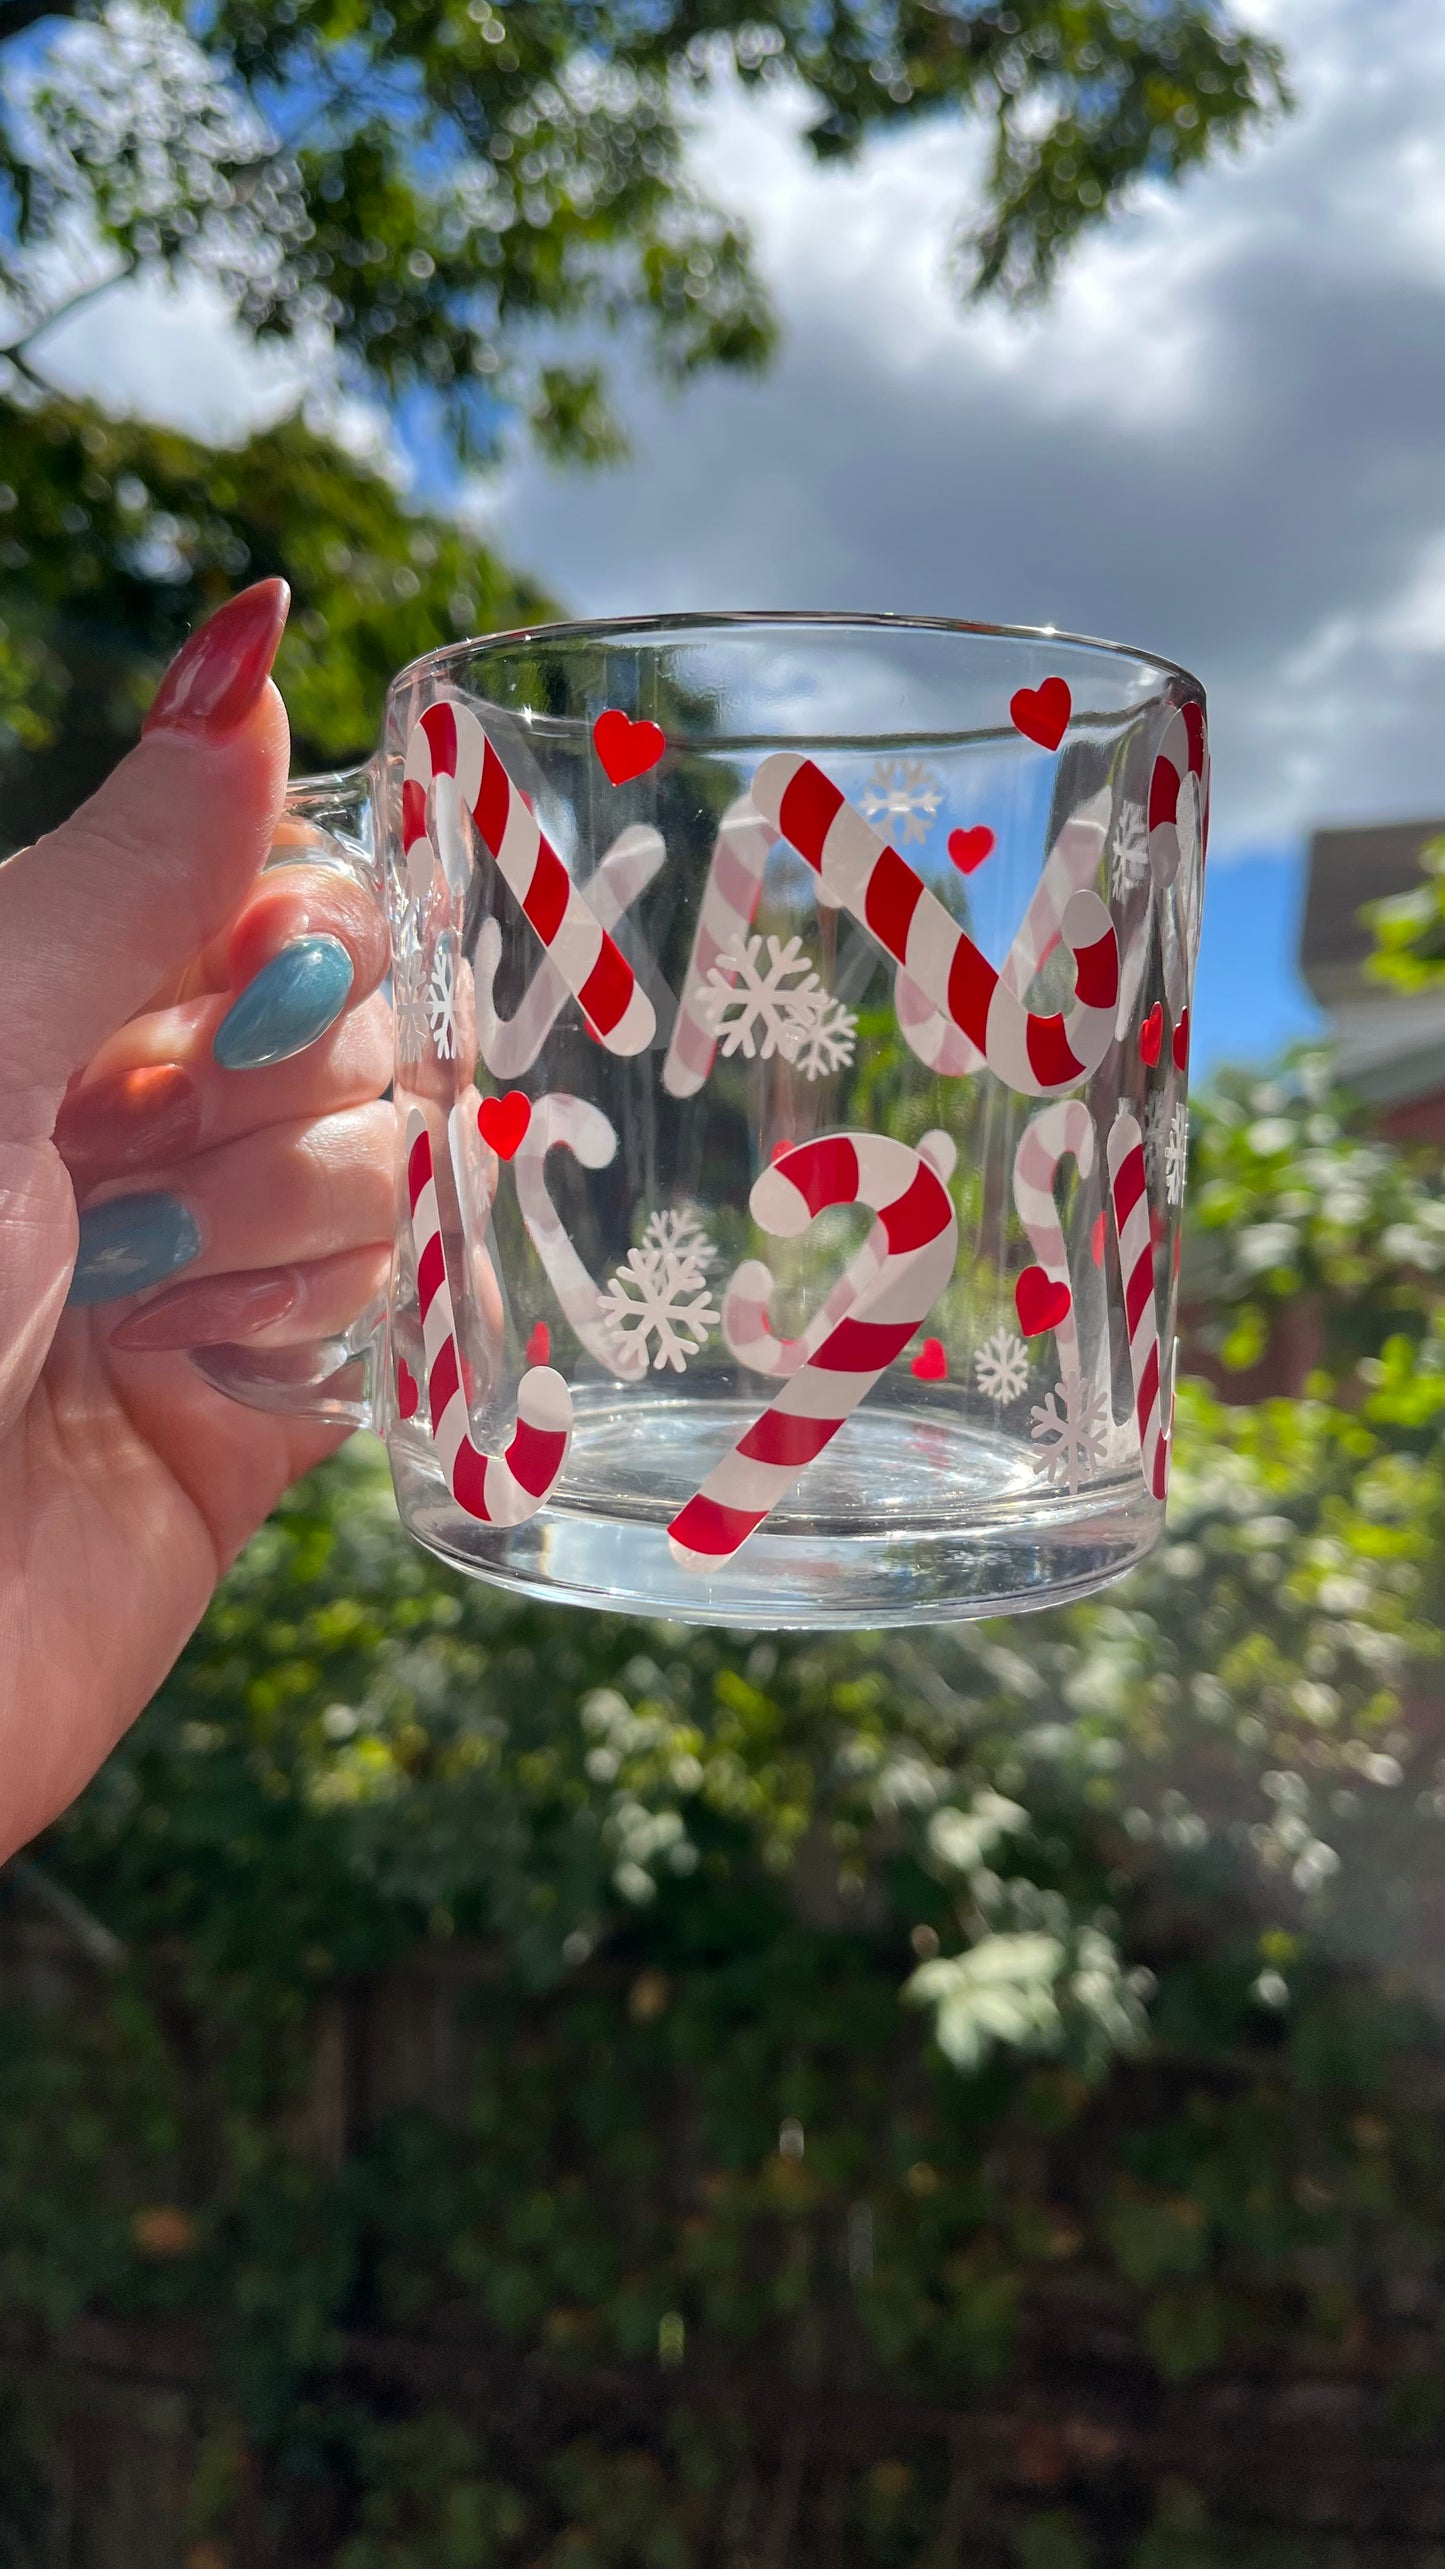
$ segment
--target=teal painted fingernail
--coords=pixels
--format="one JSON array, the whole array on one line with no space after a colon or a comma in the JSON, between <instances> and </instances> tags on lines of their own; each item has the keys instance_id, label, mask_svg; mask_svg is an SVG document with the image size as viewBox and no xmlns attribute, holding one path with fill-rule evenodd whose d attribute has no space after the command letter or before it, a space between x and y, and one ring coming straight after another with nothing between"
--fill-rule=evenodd
<instances>
[{"instance_id":1,"label":"teal painted fingernail","mask_svg":"<svg viewBox=\"0 0 1445 2569\"><path fill-rule=\"evenodd\" d=\"M340 1015L353 985L354 967L346 946L329 935L303 937L287 946L262 969L235 1000L213 1037L213 1055L218 1064L232 1071L264 1066L289 1059L318 1039Z\"/></svg>"},{"instance_id":2,"label":"teal painted fingernail","mask_svg":"<svg viewBox=\"0 0 1445 2569\"><path fill-rule=\"evenodd\" d=\"M123 1195L88 1207L80 1216L78 1253L67 1301L73 1305L93 1305L119 1299L171 1276L195 1259L201 1244L197 1223L182 1201L166 1192Z\"/></svg>"}]
</instances>

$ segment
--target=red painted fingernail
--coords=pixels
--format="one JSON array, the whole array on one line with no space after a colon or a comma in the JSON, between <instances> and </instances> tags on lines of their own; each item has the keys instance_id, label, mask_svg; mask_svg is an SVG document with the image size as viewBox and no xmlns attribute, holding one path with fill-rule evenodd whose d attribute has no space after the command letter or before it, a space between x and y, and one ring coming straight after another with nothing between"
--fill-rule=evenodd
<instances>
[{"instance_id":1,"label":"red painted fingernail","mask_svg":"<svg viewBox=\"0 0 1445 2569\"><path fill-rule=\"evenodd\" d=\"M285 581L276 577L256 584L224 604L187 640L165 674L144 723L143 733L176 728L216 738L236 728L252 709L268 677L289 611L290 591Z\"/></svg>"},{"instance_id":2,"label":"red painted fingernail","mask_svg":"<svg viewBox=\"0 0 1445 2569\"><path fill-rule=\"evenodd\" d=\"M72 1172L88 1177L125 1173L188 1155L197 1146L201 1124L201 1101L197 1087L187 1071L175 1063L139 1066L104 1076L83 1087L62 1109L56 1131L56 1145Z\"/></svg>"},{"instance_id":3,"label":"red painted fingernail","mask_svg":"<svg viewBox=\"0 0 1445 2569\"><path fill-rule=\"evenodd\" d=\"M293 1269L282 1269L196 1280L165 1291L127 1317L110 1333L112 1345L126 1351L158 1352L232 1343L288 1317L301 1300L301 1281Z\"/></svg>"}]
</instances>

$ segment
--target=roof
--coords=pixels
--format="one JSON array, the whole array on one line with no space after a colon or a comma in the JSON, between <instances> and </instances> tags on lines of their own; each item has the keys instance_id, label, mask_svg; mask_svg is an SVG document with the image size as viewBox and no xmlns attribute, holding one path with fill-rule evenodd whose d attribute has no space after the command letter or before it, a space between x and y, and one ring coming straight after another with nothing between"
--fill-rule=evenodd
<instances>
[{"instance_id":1,"label":"roof","mask_svg":"<svg viewBox=\"0 0 1445 2569\"><path fill-rule=\"evenodd\" d=\"M1367 996L1386 998L1380 987L1365 980L1361 968L1371 946L1370 935L1357 916L1361 904L1409 890L1418 880L1420 851L1429 840L1445 834L1445 819L1319 830L1310 840L1308 882L1301 937L1300 962L1304 980L1326 1009Z\"/></svg>"}]
</instances>

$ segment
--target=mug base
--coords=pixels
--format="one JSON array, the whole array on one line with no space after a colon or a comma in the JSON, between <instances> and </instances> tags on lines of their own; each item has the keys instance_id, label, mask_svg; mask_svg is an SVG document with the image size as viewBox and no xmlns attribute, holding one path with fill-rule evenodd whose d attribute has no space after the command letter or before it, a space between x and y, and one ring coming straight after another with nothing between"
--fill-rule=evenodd
<instances>
[{"instance_id":1,"label":"mug base","mask_svg":"<svg viewBox=\"0 0 1445 2569\"><path fill-rule=\"evenodd\" d=\"M402 1521L427 1550L473 1576L544 1600L685 1623L761 1630L882 1628L1038 1610L1086 1595L1123 1575L1149 1552L1162 1530L1164 1509L1145 1489L1137 1464L1117 1465L1075 1493L1042 1487L1027 1447L994 1427L892 1404L860 1409L739 1552L716 1564L680 1559L667 1541L667 1526L763 1404L659 1393L620 1399L601 1386L579 1387L572 1447L558 1496L521 1527L499 1528L467 1518L447 1493L427 1439L393 1436L392 1467Z\"/></svg>"}]
</instances>

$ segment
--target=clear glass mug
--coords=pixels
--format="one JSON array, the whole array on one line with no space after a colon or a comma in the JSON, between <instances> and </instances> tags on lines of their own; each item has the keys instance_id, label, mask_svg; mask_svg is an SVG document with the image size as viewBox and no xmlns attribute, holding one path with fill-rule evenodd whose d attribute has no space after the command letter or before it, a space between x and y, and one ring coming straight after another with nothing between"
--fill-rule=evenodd
<instances>
[{"instance_id":1,"label":"clear glass mug","mask_svg":"<svg viewBox=\"0 0 1445 2569\"><path fill-rule=\"evenodd\" d=\"M1161 1531L1168 1463L1189 1024L1209 799L1203 689L1166 660L1059 634L884 617L736 615L552 626L439 649L395 679L380 749L362 769L295 786L272 863L325 861L351 869L387 908L393 951L398 1206L390 1294L344 1338L284 1360L225 1348L197 1360L237 1398L371 1425L387 1442L401 1518L421 1543L468 1572L544 1597L706 1623L873 1626L1041 1606L1098 1587L1143 1556Z\"/></svg>"}]
</instances>

